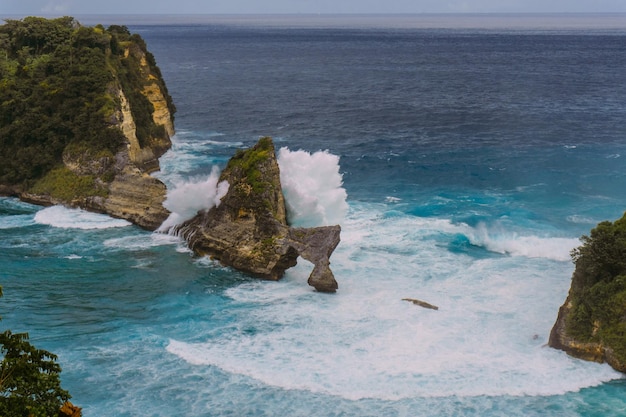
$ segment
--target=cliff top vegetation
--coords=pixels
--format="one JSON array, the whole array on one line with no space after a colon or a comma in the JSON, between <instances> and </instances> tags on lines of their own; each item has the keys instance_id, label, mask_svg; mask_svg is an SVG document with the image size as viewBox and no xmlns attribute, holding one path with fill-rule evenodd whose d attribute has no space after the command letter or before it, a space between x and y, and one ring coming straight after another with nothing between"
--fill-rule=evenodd
<instances>
[{"instance_id":1,"label":"cliff top vegetation","mask_svg":"<svg viewBox=\"0 0 626 417\"><path fill-rule=\"evenodd\" d=\"M162 134L163 126L156 125L152 119L153 105L142 93L146 78L140 62L144 57L151 73L164 91L170 113L176 111L152 55L147 51L145 42L139 35L131 34L126 26L94 27L81 26L72 16L51 19L28 17L21 20L7 20L0 28L0 185L16 186L26 191L48 173L62 165L63 153L69 149L83 149L104 157L112 157L124 142L124 135L118 127L120 102L117 92L122 89L127 97L137 129L137 137L140 143L148 141L150 137Z\"/></svg>"},{"instance_id":2,"label":"cliff top vegetation","mask_svg":"<svg viewBox=\"0 0 626 417\"><path fill-rule=\"evenodd\" d=\"M604 221L591 230L590 235L581 237L582 246L572 251L572 257L576 266L570 291L570 299L572 306L570 313L566 319L567 333L581 342L593 342L600 343L610 349L620 362L626 363L626 213L624 216L614 222Z\"/></svg>"}]
</instances>

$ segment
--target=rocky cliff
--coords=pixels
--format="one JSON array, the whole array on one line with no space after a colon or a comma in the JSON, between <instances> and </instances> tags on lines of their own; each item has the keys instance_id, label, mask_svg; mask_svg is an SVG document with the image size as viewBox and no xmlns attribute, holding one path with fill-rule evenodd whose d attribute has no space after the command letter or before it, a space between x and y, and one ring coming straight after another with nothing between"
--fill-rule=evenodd
<instances>
[{"instance_id":1,"label":"rocky cliff","mask_svg":"<svg viewBox=\"0 0 626 417\"><path fill-rule=\"evenodd\" d=\"M583 245L572 252L576 266L567 298L559 310L556 322L551 331L549 342L550 346L565 351L572 356L591 361L606 362L618 371L626 372L626 215L615 222L603 222L591 231L590 236L582 236Z\"/></svg>"},{"instance_id":2,"label":"rocky cliff","mask_svg":"<svg viewBox=\"0 0 626 417\"><path fill-rule=\"evenodd\" d=\"M159 169L158 158L171 147L170 136L174 134L173 116L175 109L159 70L143 39L122 26L87 28L69 17L50 20L30 17L19 21L8 21L0 29L0 74L2 78L0 85L0 166L0 194L15 195L27 201L43 205L60 204L104 213L128 220L146 229L155 230L169 214L162 204L166 196L165 184L148 174Z\"/></svg>"},{"instance_id":3,"label":"rocky cliff","mask_svg":"<svg viewBox=\"0 0 626 417\"><path fill-rule=\"evenodd\" d=\"M190 248L197 254L211 256L225 264L265 279L276 280L282 277L285 270L295 265L299 256L313 263L313 270L308 280L308 284L323 292L335 292L338 286L330 267L330 257L340 240L340 226L332 226L312 228L293 228L288 226L279 170L272 140L265 136L253 148L237 153L222 172L219 181L228 182L229 188L219 205L203 212L176 228L176 232L188 242Z\"/></svg>"}]
</instances>

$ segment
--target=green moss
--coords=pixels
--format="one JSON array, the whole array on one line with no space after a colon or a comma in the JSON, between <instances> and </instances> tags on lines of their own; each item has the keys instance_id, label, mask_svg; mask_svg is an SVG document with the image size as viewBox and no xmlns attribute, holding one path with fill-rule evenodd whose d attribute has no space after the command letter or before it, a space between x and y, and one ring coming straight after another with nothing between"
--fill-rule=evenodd
<instances>
[{"instance_id":1,"label":"green moss","mask_svg":"<svg viewBox=\"0 0 626 417\"><path fill-rule=\"evenodd\" d=\"M60 167L50 171L31 188L30 192L35 194L48 195L54 198L66 201L72 201L73 199L97 196L107 197L108 192L106 188L98 184L93 176L87 175L78 175L71 171L65 167Z\"/></svg>"}]
</instances>

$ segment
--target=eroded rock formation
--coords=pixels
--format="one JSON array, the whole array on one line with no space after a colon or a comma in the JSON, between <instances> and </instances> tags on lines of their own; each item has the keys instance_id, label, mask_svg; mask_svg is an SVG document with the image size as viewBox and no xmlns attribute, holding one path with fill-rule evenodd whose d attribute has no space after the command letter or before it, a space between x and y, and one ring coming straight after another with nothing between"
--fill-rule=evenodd
<instances>
[{"instance_id":1,"label":"eroded rock formation","mask_svg":"<svg viewBox=\"0 0 626 417\"><path fill-rule=\"evenodd\" d=\"M265 136L254 147L236 154L221 173L220 180L228 182L229 189L219 205L199 214L176 228L176 232L188 242L190 248L197 254L211 256L225 264L265 279L276 280L282 277L285 270L295 265L299 256L313 263L314 267L307 283L322 292L335 292L338 286L330 267L330 257L340 240L340 225L311 228L292 228L287 225L285 204L281 186L279 169L272 140Z\"/></svg>"},{"instance_id":2,"label":"eroded rock formation","mask_svg":"<svg viewBox=\"0 0 626 417\"><path fill-rule=\"evenodd\" d=\"M601 338L596 337L603 324L599 321L594 321L594 327L591 332L593 336L587 340L582 340L568 333L568 320L572 319L574 304L572 300L571 290L570 293L562 306L560 307L556 321L551 331L549 339L549 346L564 351L571 356L581 359L601 363L607 363L616 370L621 372L626 373L626 362L623 355L616 354L613 346L617 346L621 348L626 342L626 334L622 334L617 337L622 339L620 340L611 339L610 344ZM621 320L626 322L626 317L622 317Z\"/></svg>"}]
</instances>

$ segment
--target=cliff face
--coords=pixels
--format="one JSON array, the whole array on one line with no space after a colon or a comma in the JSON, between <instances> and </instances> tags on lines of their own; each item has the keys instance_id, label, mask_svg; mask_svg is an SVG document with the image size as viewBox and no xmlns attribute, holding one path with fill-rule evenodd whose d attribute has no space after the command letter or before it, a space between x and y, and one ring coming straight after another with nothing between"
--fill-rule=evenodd
<instances>
[{"instance_id":1,"label":"cliff face","mask_svg":"<svg viewBox=\"0 0 626 417\"><path fill-rule=\"evenodd\" d=\"M220 181L228 182L229 190L218 205L177 227L176 232L186 240L193 251L198 254L211 256L225 264L265 279L278 280L287 268L296 265L298 255L312 262L314 267L308 282L320 292L333 292L339 287L330 269L329 258L339 242L340 226L309 228L292 228L287 225L285 205L281 186L279 169L272 140L266 137L261 139L253 148L235 155L221 174Z\"/></svg>"},{"instance_id":2,"label":"cliff face","mask_svg":"<svg viewBox=\"0 0 626 417\"><path fill-rule=\"evenodd\" d=\"M626 215L613 223L604 221L591 231L590 236L582 236L583 245L574 251L573 255L576 266L567 298L559 310L557 319L551 331L549 342L549 346L563 350L574 357L597 362L606 362L618 371L626 372Z\"/></svg>"},{"instance_id":3,"label":"cliff face","mask_svg":"<svg viewBox=\"0 0 626 417\"><path fill-rule=\"evenodd\" d=\"M145 51L133 45L125 50L124 57L128 60L132 53L139 64L139 70L144 86L141 94L147 98L152 107L152 120L156 126L162 126L158 134L149 136L145 144L140 143L137 134L137 128L130 104L122 87L117 90L120 106L117 112L117 121L113 127L121 129L126 140L126 146L119 150L116 156L116 175L108 187L109 193L100 205L91 205L91 209L100 210L115 217L122 218L149 230L156 230L169 215L169 211L163 207L167 190L163 182L147 174L159 170L158 158L171 147L170 135L174 134L173 118L165 97L167 93L160 85L162 81L158 72L147 63Z\"/></svg>"},{"instance_id":4,"label":"cliff face","mask_svg":"<svg viewBox=\"0 0 626 417\"><path fill-rule=\"evenodd\" d=\"M174 134L173 115L175 110L159 69L142 39L121 26L86 28L71 18L52 19L27 18L22 21L9 21L0 28L0 50L7 61L1 64L0 103L14 102L14 106L0 106L0 194L18 196L27 201L43 205L60 204L104 213L128 220L146 229L155 230L169 214L162 204L166 196L165 185L148 174L159 169L158 158L171 147L170 137ZM56 35L41 37L42 32Z\"/></svg>"}]
</instances>

